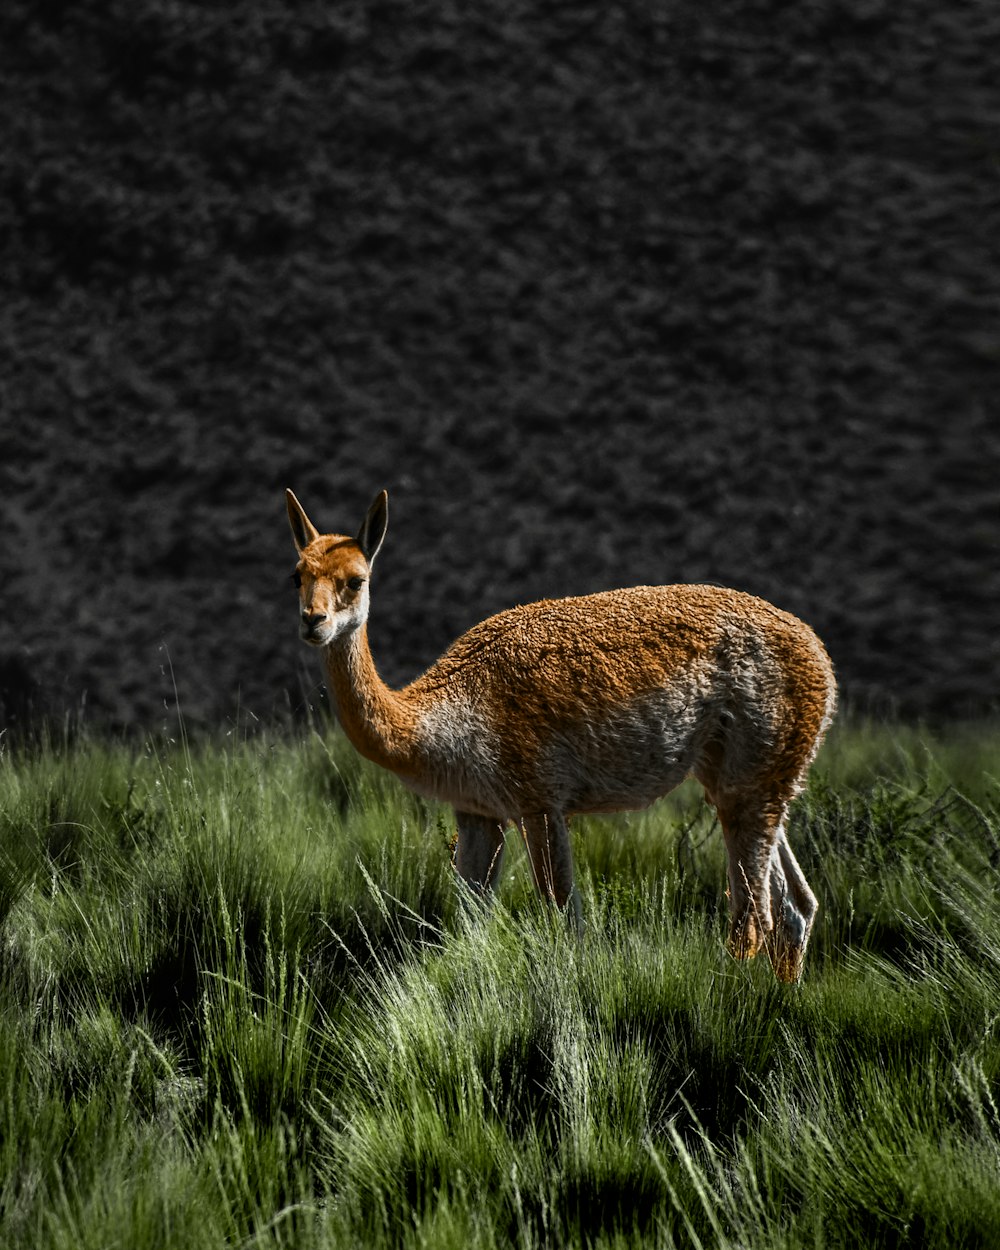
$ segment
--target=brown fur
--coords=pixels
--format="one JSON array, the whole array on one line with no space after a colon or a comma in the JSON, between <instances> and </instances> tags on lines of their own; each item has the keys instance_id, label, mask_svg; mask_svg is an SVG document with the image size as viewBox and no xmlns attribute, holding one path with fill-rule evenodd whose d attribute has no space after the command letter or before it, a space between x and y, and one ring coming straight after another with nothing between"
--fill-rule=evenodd
<instances>
[{"instance_id":1,"label":"brown fur","mask_svg":"<svg viewBox=\"0 0 1000 1250\"><path fill-rule=\"evenodd\" d=\"M538 889L560 907L576 899L566 820L572 814L642 808L693 774L718 812L727 848L731 921L729 948L741 959L766 950L779 979L798 979L817 904L788 844L783 822L834 713L836 689L830 660L815 634L798 619L746 593L703 585L639 587L516 607L487 619L460 637L430 669L402 690L390 690L378 676L367 641L370 570L387 528L387 495L377 496L356 538L319 534L290 490L287 507L297 550L303 638L324 649L329 686L344 731L358 750L420 792L453 803L457 817L456 869L473 891L489 891L500 869L504 827L512 821L522 830Z\"/></svg>"}]
</instances>

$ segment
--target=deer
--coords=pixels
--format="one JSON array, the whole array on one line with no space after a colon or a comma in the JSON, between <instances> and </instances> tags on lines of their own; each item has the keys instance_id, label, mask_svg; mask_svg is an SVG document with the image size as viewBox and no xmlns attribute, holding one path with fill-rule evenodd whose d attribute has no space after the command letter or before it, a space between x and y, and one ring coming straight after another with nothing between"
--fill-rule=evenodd
<instances>
[{"instance_id":1,"label":"deer","mask_svg":"<svg viewBox=\"0 0 1000 1250\"><path fill-rule=\"evenodd\" d=\"M798 618L749 593L708 584L641 586L514 605L464 632L422 675L398 690L387 686L378 674L368 641L371 577L388 525L388 492L378 493L354 536L318 532L291 489L286 490L287 511L298 559L293 578L299 593L299 632L304 643L323 651L328 692L341 728L361 756L390 771L417 794L452 805L457 828L451 862L471 896L489 900L500 876L507 827L519 829L539 895L581 924L568 824L573 816L643 809L693 775L717 816L726 849L729 910L728 951L739 960L765 952L779 981L798 982L818 903L787 841L786 817L836 711L836 686L832 662L816 634Z\"/></svg>"}]
</instances>

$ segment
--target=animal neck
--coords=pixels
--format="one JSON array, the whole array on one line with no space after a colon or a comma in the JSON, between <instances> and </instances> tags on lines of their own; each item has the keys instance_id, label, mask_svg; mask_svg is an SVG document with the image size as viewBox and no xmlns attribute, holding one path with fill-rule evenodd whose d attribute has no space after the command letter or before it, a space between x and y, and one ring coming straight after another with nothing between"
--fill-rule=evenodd
<instances>
[{"instance_id":1,"label":"animal neck","mask_svg":"<svg viewBox=\"0 0 1000 1250\"><path fill-rule=\"evenodd\" d=\"M368 642L367 626L363 623L358 629L327 647L326 664L329 686L341 725L355 748L365 757L394 772L407 776L416 765L417 713L404 693L390 689L378 675Z\"/></svg>"}]
</instances>

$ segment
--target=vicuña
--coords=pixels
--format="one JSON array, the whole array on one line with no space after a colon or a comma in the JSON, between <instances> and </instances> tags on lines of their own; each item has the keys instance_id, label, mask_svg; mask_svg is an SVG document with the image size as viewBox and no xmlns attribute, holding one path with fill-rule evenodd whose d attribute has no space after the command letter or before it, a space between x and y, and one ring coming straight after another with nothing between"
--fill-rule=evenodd
<instances>
[{"instance_id":1,"label":"vicu\u00f1a","mask_svg":"<svg viewBox=\"0 0 1000 1250\"><path fill-rule=\"evenodd\" d=\"M818 904L786 839L785 818L834 713L837 691L830 659L816 635L799 619L749 594L708 585L643 586L513 607L485 620L460 637L430 669L402 690L389 689L377 673L367 638L371 569L386 534L387 492L377 495L356 536L319 534L290 489L286 504L297 553L301 637L324 651L328 684L340 723L355 748L420 793L453 804L457 819L456 869L473 892L490 892L500 871L505 828L513 822L523 835L536 885L543 896L580 917L566 820L572 815L644 808L693 774L718 814L727 850L730 911L729 950L741 959L765 950L779 979L797 981Z\"/></svg>"}]
</instances>

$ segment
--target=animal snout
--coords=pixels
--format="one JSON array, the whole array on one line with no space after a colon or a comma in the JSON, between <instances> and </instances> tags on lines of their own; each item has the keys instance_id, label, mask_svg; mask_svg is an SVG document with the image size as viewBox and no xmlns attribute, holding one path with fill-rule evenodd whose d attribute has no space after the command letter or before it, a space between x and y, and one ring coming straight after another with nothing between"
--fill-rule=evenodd
<instances>
[{"instance_id":1,"label":"animal snout","mask_svg":"<svg viewBox=\"0 0 1000 1250\"><path fill-rule=\"evenodd\" d=\"M307 609L302 611L302 619L303 625L308 631L313 631L326 620L326 615L322 612L312 612Z\"/></svg>"}]
</instances>

